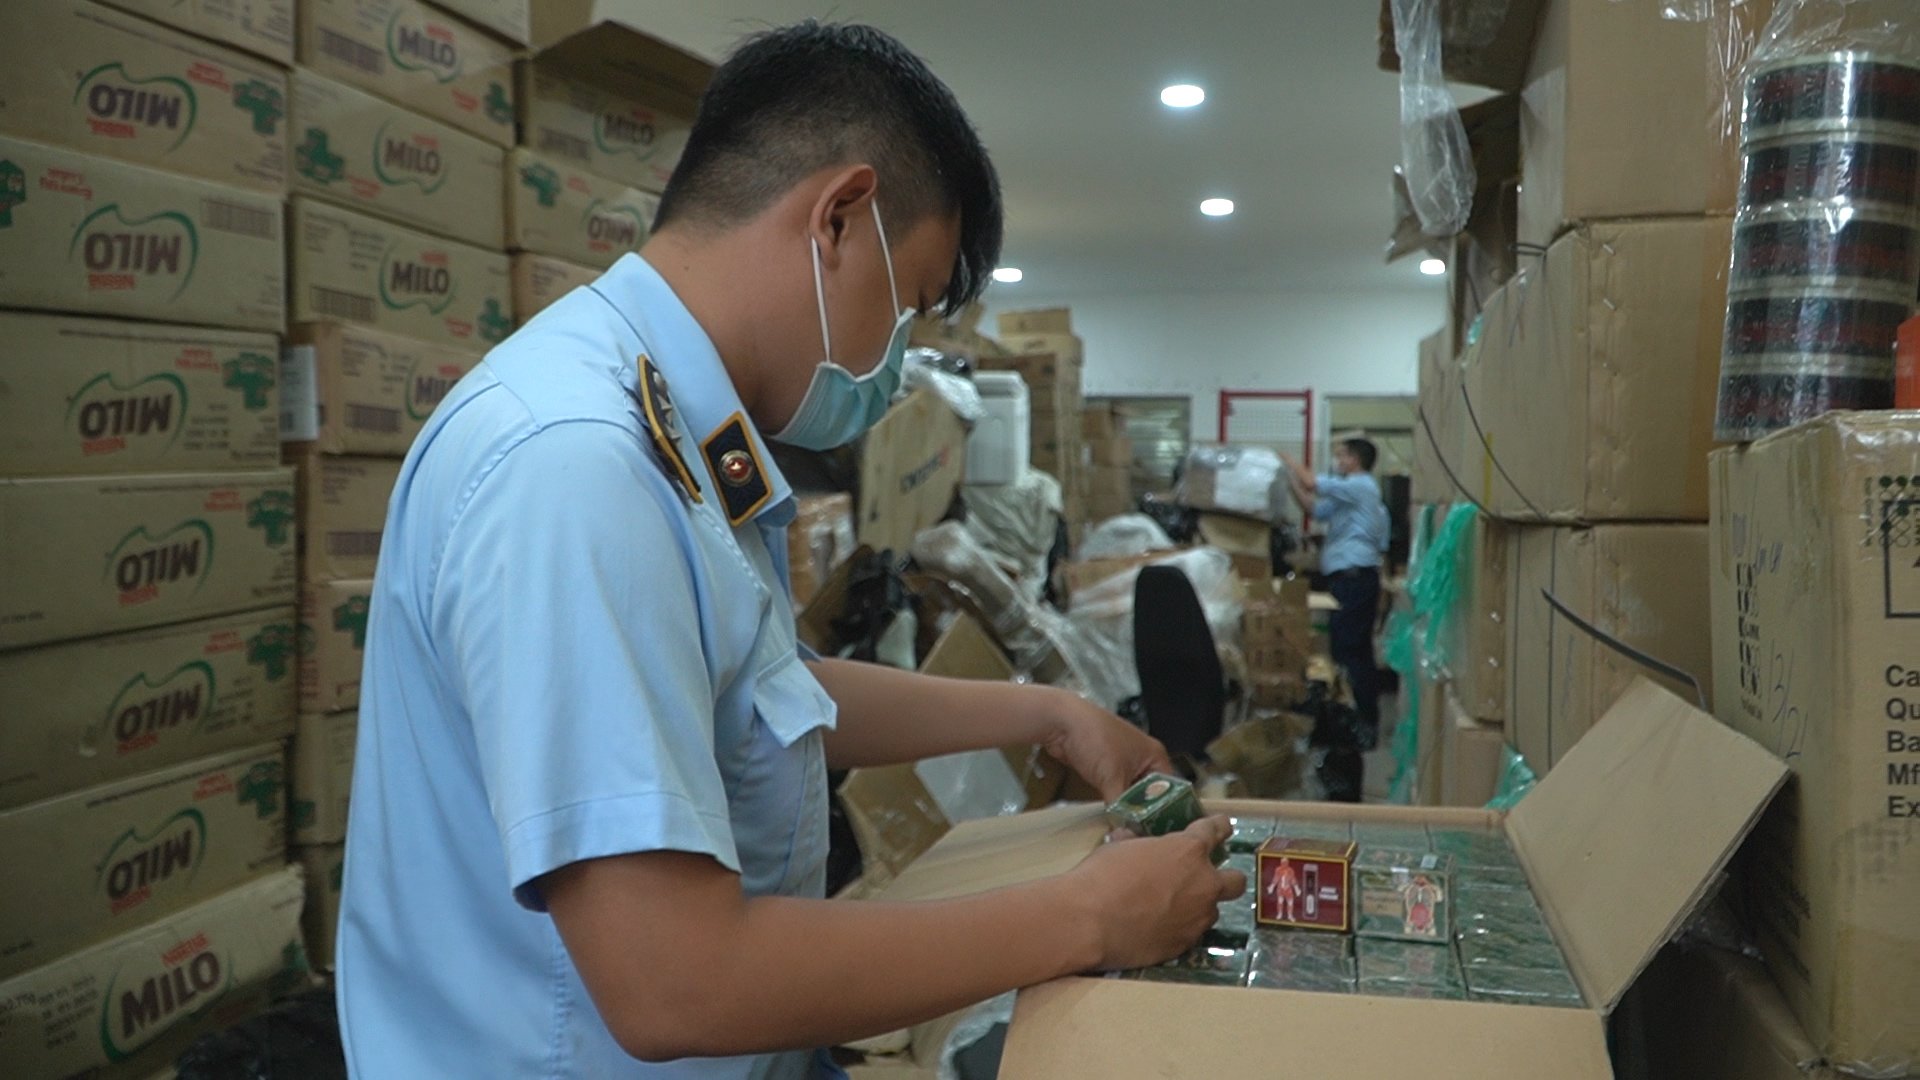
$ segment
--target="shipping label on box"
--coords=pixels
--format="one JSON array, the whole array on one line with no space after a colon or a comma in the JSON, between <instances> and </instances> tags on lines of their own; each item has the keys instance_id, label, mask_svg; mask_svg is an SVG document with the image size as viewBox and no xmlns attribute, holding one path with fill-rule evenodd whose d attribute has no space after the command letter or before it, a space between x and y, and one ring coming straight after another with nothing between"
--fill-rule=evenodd
<instances>
[{"instance_id":1,"label":"shipping label on box","mask_svg":"<svg viewBox=\"0 0 1920 1080\"><path fill-rule=\"evenodd\" d=\"M232 1025L259 1011L264 1000L300 988L308 979L299 923L304 891L299 870L289 867L228 891L154 923L131 928L106 941L0 983L0 1000L10 1007L0 1012L0 1058L24 1076L94 1075L99 1068L124 1076L171 1075L173 1059L199 1032Z\"/></svg>"},{"instance_id":2,"label":"shipping label on box","mask_svg":"<svg viewBox=\"0 0 1920 1080\"><path fill-rule=\"evenodd\" d=\"M0 648L15 648L293 602L295 590L295 504L292 474L285 468L237 473L202 473L58 479L0 480L0 548L9 552L9 572L0 578Z\"/></svg>"},{"instance_id":3,"label":"shipping label on box","mask_svg":"<svg viewBox=\"0 0 1920 1080\"><path fill-rule=\"evenodd\" d=\"M273 360L279 346L271 335L119 321L0 312L0 338L21 362L13 365L0 398L0 475L25 476L271 467L278 463L277 390Z\"/></svg>"},{"instance_id":4,"label":"shipping label on box","mask_svg":"<svg viewBox=\"0 0 1920 1080\"><path fill-rule=\"evenodd\" d=\"M301 563L305 579L312 581L370 578L376 568L389 500L403 463L397 459L327 455L310 452L300 455L297 461Z\"/></svg>"},{"instance_id":5,"label":"shipping label on box","mask_svg":"<svg viewBox=\"0 0 1920 1080\"><path fill-rule=\"evenodd\" d=\"M343 320L450 346L481 349L504 339L511 329L507 257L398 226L358 213L298 197L292 201L292 322Z\"/></svg>"},{"instance_id":6,"label":"shipping label on box","mask_svg":"<svg viewBox=\"0 0 1920 1080\"><path fill-rule=\"evenodd\" d=\"M416 0L300 0L299 63L329 77L344 81L506 148L514 145L514 111L511 48L460 20Z\"/></svg>"},{"instance_id":7,"label":"shipping label on box","mask_svg":"<svg viewBox=\"0 0 1920 1080\"><path fill-rule=\"evenodd\" d=\"M280 436L290 442L310 442L322 453L403 457L435 407L481 359L480 354L346 323L302 323L289 328L288 344L281 356L282 381L289 389L281 416Z\"/></svg>"},{"instance_id":8,"label":"shipping label on box","mask_svg":"<svg viewBox=\"0 0 1920 1080\"><path fill-rule=\"evenodd\" d=\"M591 284L601 275L600 270L545 256L528 253L519 253L512 256L511 266L513 307L516 323L522 325L573 289Z\"/></svg>"},{"instance_id":9,"label":"shipping label on box","mask_svg":"<svg viewBox=\"0 0 1920 1080\"><path fill-rule=\"evenodd\" d=\"M37 803L0 814L0 846L32 873L14 875L0 890L0 977L26 971L66 953L184 907L285 862L286 805L283 746L277 742Z\"/></svg>"},{"instance_id":10,"label":"shipping label on box","mask_svg":"<svg viewBox=\"0 0 1920 1080\"><path fill-rule=\"evenodd\" d=\"M286 188L287 79L276 66L97 5L76 0L37 0L0 5L0 129L10 135L278 196ZM35 175L22 194L45 191Z\"/></svg>"},{"instance_id":11,"label":"shipping label on box","mask_svg":"<svg viewBox=\"0 0 1920 1080\"><path fill-rule=\"evenodd\" d=\"M106 0L111 6L130 11L189 33L241 49L285 67L291 67L294 59L294 18L295 0L252 0L238 5L231 0Z\"/></svg>"},{"instance_id":12,"label":"shipping label on box","mask_svg":"<svg viewBox=\"0 0 1920 1080\"><path fill-rule=\"evenodd\" d=\"M601 178L557 158L540 156L523 148L512 152L507 173L508 247L602 268L610 266L624 253L638 250L649 234L660 201L657 196Z\"/></svg>"},{"instance_id":13,"label":"shipping label on box","mask_svg":"<svg viewBox=\"0 0 1920 1080\"><path fill-rule=\"evenodd\" d=\"M1717 716L1786 760L1796 778L1742 853L1737 875L1758 923L1764 958L1826 1061L1862 1074L1920 1060L1920 939L1914 898L1920 895L1920 530L1920 413L1837 413L1753 444L1715 453L1711 591Z\"/></svg>"},{"instance_id":14,"label":"shipping label on box","mask_svg":"<svg viewBox=\"0 0 1920 1080\"><path fill-rule=\"evenodd\" d=\"M291 734L295 713L295 621L293 609L274 609L0 654L0 715L9 718L0 733L0 808L8 808Z\"/></svg>"},{"instance_id":15,"label":"shipping label on box","mask_svg":"<svg viewBox=\"0 0 1920 1080\"><path fill-rule=\"evenodd\" d=\"M300 670L300 708L306 712L323 713L352 708L359 702L362 663L372 590L371 579L306 583L302 584L299 632Z\"/></svg>"},{"instance_id":16,"label":"shipping label on box","mask_svg":"<svg viewBox=\"0 0 1920 1080\"><path fill-rule=\"evenodd\" d=\"M438 5L518 45L526 46L532 44L531 10L533 0L434 0Z\"/></svg>"},{"instance_id":17,"label":"shipping label on box","mask_svg":"<svg viewBox=\"0 0 1920 1080\"><path fill-rule=\"evenodd\" d=\"M498 249L503 241L502 171L505 154L489 142L312 71L300 69L293 74L290 135L294 145L293 188L306 193L480 247Z\"/></svg>"},{"instance_id":18,"label":"shipping label on box","mask_svg":"<svg viewBox=\"0 0 1920 1080\"><path fill-rule=\"evenodd\" d=\"M301 921L309 964L316 970L334 971L344 871L344 843L305 846L296 849L295 856L305 872L306 902Z\"/></svg>"},{"instance_id":19,"label":"shipping label on box","mask_svg":"<svg viewBox=\"0 0 1920 1080\"><path fill-rule=\"evenodd\" d=\"M303 714L299 717L290 755L291 797L288 825L294 844L336 843L345 840L357 725L357 712L347 711L328 714Z\"/></svg>"},{"instance_id":20,"label":"shipping label on box","mask_svg":"<svg viewBox=\"0 0 1920 1080\"><path fill-rule=\"evenodd\" d=\"M278 197L212 184L63 149L0 137L0 304L24 307L279 332L285 320L282 209Z\"/></svg>"},{"instance_id":21,"label":"shipping label on box","mask_svg":"<svg viewBox=\"0 0 1920 1080\"><path fill-rule=\"evenodd\" d=\"M523 144L543 155L570 163L617 182L655 192L663 191L685 148L692 120L584 82L575 81L534 61L520 66Z\"/></svg>"}]
</instances>

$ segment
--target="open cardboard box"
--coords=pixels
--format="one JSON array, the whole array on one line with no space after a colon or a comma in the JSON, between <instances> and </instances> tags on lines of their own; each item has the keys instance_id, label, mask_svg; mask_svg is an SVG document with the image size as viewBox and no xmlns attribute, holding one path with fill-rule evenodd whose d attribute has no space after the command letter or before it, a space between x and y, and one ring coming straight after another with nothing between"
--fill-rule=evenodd
<instances>
[{"instance_id":1,"label":"open cardboard box","mask_svg":"<svg viewBox=\"0 0 1920 1080\"><path fill-rule=\"evenodd\" d=\"M1238 801L1208 803L1208 811L1502 829L1512 843L1590 1007L1574 1009L1196 986L1090 977L1068 977L1020 993L1000 1073L1009 1080L1034 1077L1270 1077L1282 1071L1323 1080L1417 1075L1430 1080L1595 1080L1612 1077L1605 1020L1650 961L1699 904L1786 775L1785 766L1765 750L1651 683L1637 682L1582 742L1509 814L1482 810ZM960 824L872 898L891 901L934 900L1016 884L1071 870L1108 832L1099 805L1065 805L1008 818Z\"/></svg>"}]
</instances>

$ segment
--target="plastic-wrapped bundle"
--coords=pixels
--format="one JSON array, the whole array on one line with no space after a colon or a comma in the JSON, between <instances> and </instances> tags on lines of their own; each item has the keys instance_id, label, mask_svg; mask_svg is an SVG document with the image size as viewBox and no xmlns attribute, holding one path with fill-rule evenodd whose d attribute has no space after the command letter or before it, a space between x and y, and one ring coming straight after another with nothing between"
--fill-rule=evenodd
<instances>
[{"instance_id":1,"label":"plastic-wrapped bundle","mask_svg":"<svg viewBox=\"0 0 1920 1080\"><path fill-rule=\"evenodd\" d=\"M1583 997L1570 974L1563 969L1545 970L1484 965L1468 969L1465 976L1472 999L1511 1003L1566 1007L1580 1007L1584 1005Z\"/></svg>"},{"instance_id":2,"label":"plastic-wrapped bundle","mask_svg":"<svg viewBox=\"0 0 1920 1080\"><path fill-rule=\"evenodd\" d=\"M1454 828L1434 828L1429 830L1432 851L1453 856L1459 878L1464 880L1474 876L1470 871L1483 868L1495 870L1516 869L1520 866L1503 833ZM1525 880L1523 871L1518 879L1524 887Z\"/></svg>"},{"instance_id":3,"label":"plastic-wrapped bundle","mask_svg":"<svg viewBox=\"0 0 1920 1080\"><path fill-rule=\"evenodd\" d=\"M1402 983L1447 990L1464 991L1467 987L1453 950L1443 945L1421 944L1374 938L1359 938L1355 941L1359 980L1362 988L1383 983Z\"/></svg>"},{"instance_id":4,"label":"plastic-wrapped bundle","mask_svg":"<svg viewBox=\"0 0 1920 1080\"><path fill-rule=\"evenodd\" d=\"M1254 932L1249 959L1247 985L1254 988L1285 989L1319 992L1352 993L1355 987L1356 966L1349 938L1308 932L1266 929Z\"/></svg>"},{"instance_id":5,"label":"plastic-wrapped bundle","mask_svg":"<svg viewBox=\"0 0 1920 1080\"><path fill-rule=\"evenodd\" d=\"M1911 314L1920 273L1920 58L1856 49L1822 51L1789 33L1775 40L1746 76L1742 134L1743 166L1735 231L1716 428L1720 440L1747 440L1836 409L1881 409L1892 405L1895 342L1899 327Z\"/></svg>"},{"instance_id":6,"label":"plastic-wrapped bundle","mask_svg":"<svg viewBox=\"0 0 1920 1080\"><path fill-rule=\"evenodd\" d=\"M1154 967L1138 969L1132 973L1133 977L1148 981L1187 983L1208 985L1239 986L1245 982L1249 959L1249 950L1204 943L1174 959Z\"/></svg>"},{"instance_id":7,"label":"plastic-wrapped bundle","mask_svg":"<svg viewBox=\"0 0 1920 1080\"><path fill-rule=\"evenodd\" d=\"M1275 835L1277 820L1270 818L1236 816L1230 818L1233 831L1227 842L1228 851L1236 855L1252 855L1268 839ZM1242 869L1230 859L1228 869ZM1251 878L1252 869L1250 864L1246 869Z\"/></svg>"}]
</instances>

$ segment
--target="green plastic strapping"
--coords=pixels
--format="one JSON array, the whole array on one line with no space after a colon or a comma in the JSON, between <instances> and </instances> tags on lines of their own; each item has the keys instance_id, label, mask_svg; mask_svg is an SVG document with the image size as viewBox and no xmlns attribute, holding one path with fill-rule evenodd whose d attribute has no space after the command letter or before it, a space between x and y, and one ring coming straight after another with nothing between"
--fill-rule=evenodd
<instances>
[{"instance_id":1,"label":"green plastic strapping","mask_svg":"<svg viewBox=\"0 0 1920 1080\"><path fill-rule=\"evenodd\" d=\"M1535 785L1537 777L1517 751L1509 746L1504 749L1504 763L1494 798L1486 805L1490 809L1506 811L1514 808Z\"/></svg>"},{"instance_id":2,"label":"green plastic strapping","mask_svg":"<svg viewBox=\"0 0 1920 1080\"><path fill-rule=\"evenodd\" d=\"M1420 750L1418 726L1422 680L1429 672L1446 669L1445 643L1453 639L1446 632L1448 622L1455 618L1463 574L1463 559L1472 553L1465 545L1474 534L1479 511L1470 504L1452 507L1436 529L1434 507L1422 507L1410 557L1406 607L1395 611L1388 625L1385 647L1387 665L1400 675L1408 722L1399 724L1391 747L1395 765L1389 793L1392 802L1410 803Z\"/></svg>"}]
</instances>

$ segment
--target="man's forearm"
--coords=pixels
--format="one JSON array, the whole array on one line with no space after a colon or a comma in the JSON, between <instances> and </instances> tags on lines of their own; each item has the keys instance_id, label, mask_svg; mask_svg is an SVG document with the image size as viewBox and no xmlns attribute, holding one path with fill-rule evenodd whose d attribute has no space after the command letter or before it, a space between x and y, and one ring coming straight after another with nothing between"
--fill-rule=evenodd
<instances>
[{"instance_id":1,"label":"man's forearm","mask_svg":"<svg viewBox=\"0 0 1920 1080\"><path fill-rule=\"evenodd\" d=\"M855 661L819 660L809 666L838 706L838 727L826 736L827 762L835 769L903 763L950 753L1012 745L1047 743L1058 734L1049 727L1047 696L1068 691L995 681L940 678Z\"/></svg>"}]
</instances>

